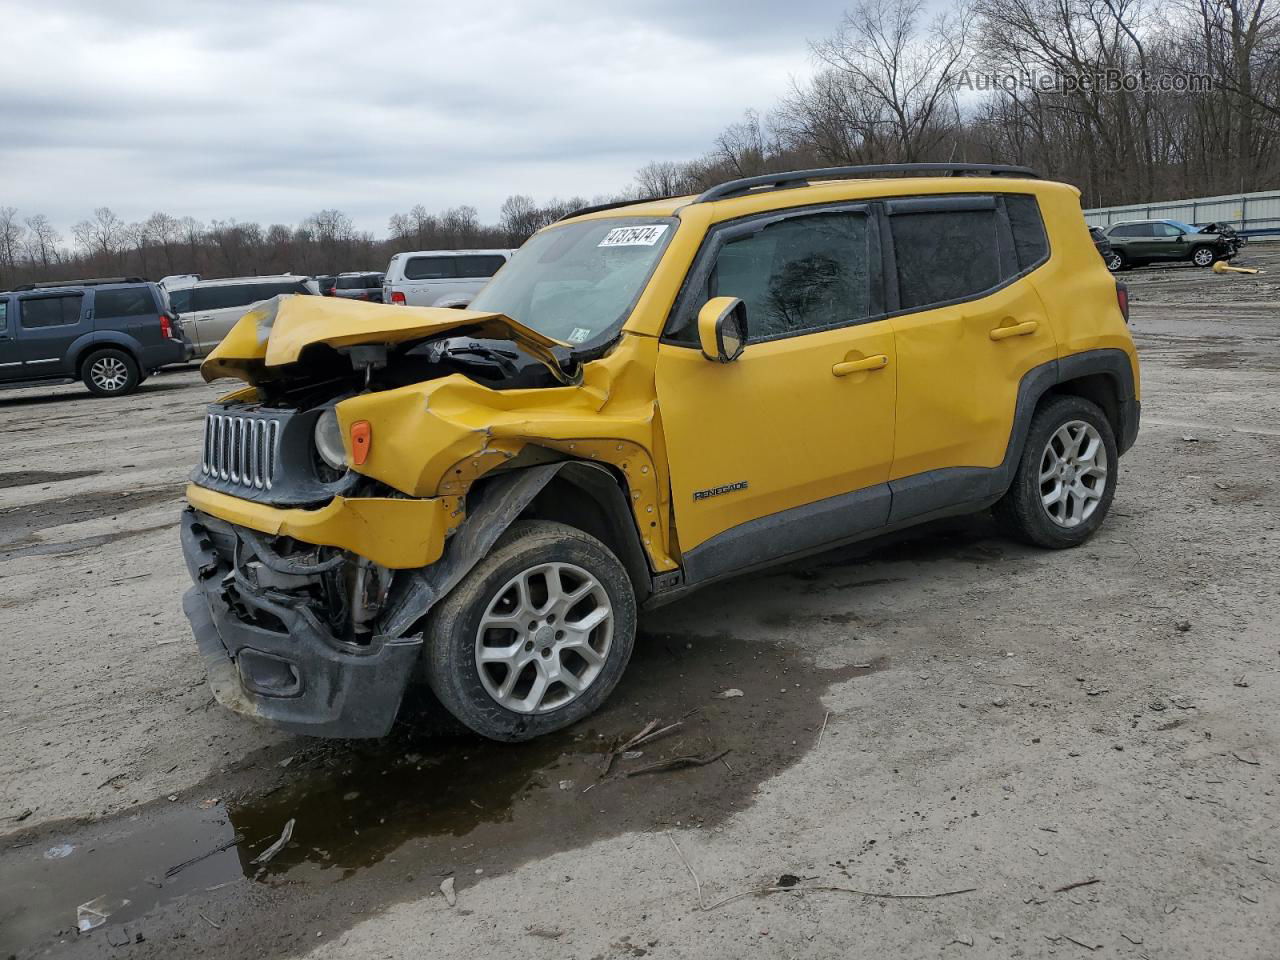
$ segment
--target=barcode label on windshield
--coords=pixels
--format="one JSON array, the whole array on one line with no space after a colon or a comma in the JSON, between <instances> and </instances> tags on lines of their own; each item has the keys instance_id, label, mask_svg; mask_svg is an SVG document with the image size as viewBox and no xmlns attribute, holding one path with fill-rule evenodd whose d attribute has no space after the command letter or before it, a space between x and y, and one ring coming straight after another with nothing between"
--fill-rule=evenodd
<instances>
[{"instance_id":1,"label":"barcode label on windshield","mask_svg":"<svg viewBox=\"0 0 1280 960\"><path fill-rule=\"evenodd\" d=\"M598 245L598 247L633 246L650 246L656 244L664 234L668 225L661 224L655 225L624 227L613 228Z\"/></svg>"}]
</instances>

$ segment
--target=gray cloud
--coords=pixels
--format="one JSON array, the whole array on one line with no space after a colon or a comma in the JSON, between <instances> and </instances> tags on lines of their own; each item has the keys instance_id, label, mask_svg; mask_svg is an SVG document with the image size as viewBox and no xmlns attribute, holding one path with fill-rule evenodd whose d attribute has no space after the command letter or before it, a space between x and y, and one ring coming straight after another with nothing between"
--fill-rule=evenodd
<instances>
[{"instance_id":1,"label":"gray cloud","mask_svg":"<svg viewBox=\"0 0 1280 960\"><path fill-rule=\"evenodd\" d=\"M340 206L364 228L382 233L388 214L420 202L431 209L471 202L490 220L507 194L595 196L626 185L640 165L652 159L684 159L705 151L717 133L749 108L767 109L795 76L810 70L807 41L832 31L841 13L838 4L811 2L644 0L623 4L503 0L476 6L402 0L361 6L331 2L72 0L55 5L0 0L7 41L0 79L0 203L47 214L64 229L102 203L135 220L157 209L208 218L294 222L319 207Z\"/></svg>"}]
</instances>

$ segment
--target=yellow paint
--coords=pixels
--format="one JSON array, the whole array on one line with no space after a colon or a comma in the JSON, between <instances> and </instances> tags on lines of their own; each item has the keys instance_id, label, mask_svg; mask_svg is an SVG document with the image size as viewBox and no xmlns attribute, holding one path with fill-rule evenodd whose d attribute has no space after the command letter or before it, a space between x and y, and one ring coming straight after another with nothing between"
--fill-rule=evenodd
<instances>
[{"instance_id":1,"label":"yellow paint","mask_svg":"<svg viewBox=\"0 0 1280 960\"><path fill-rule=\"evenodd\" d=\"M191 484L186 489L187 500L196 509L235 524L273 536L289 536L305 542L345 549L388 568L404 569L421 567L435 562L442 554L448 520L448 506L443 499L352 498L337 497L320 509L278 508L245 500Z\"/></svg>"},{"instance_id":2,"label":"yellow paint","mask_svg":"<svg viewBox=\"0 0 1280 960\"><path fill-rule=\"evenodd\" d=\"M683 552L736 525L825 498L940 467L996 466L1006 451L1020 377L1039 363L1087 350L1114 346L1128 353L1137 383L1137 357L1116 302L1114 281L1100 265L1080 212L1078 192L1062 184L1033 180L950 177L833 181L693 205L684 197L591 214L586 217L665 216L679 220L661 261L608 354L585 365L578 385L496 391L460 375L348 398L336 407L344 438L361 419L373 427L369 458L358 470L413 499L337 499L318 511L276 510L192 486L188 495L201 509L258 530L343 546L393 568L431 563L465 516L466 497L475 481L535 452L603 464L620 478L653 571L677 570ZM883 197L1001 191L1036 194L1053 251L1050 260L1023 279L981 300L793 338L752 344L731 364L708 362L698 349L659 342L670 311L708 230L720 222L769 211ZM461 328L514 341L545 361L554 342L498 314L374 305L328 298L285 297L247 315L202 366L205 377L237 376L254 385L288 373L277 368L300 361L309 346L407 342ZM746 481L746 487L695 500L693 494Z\"/></svg>"},{"instance_id":3,"label":"yellow paint","mask_svg":"<svg viewBox=\"0 0 1280 960\"><path fill-rule=\"evenodd\" d=\"M442 334L465 326L481 337L510 338L538 358L549 357L548 349L560 343L499 314L442 308L392 306L328 297L290 295L272 299L247 312L201 365L202 376L208 381L221 377L250 378L252 372L297 362L305 348L322 344L335 348L364 344L393 344Z\"/></svg>"}]
</instances>

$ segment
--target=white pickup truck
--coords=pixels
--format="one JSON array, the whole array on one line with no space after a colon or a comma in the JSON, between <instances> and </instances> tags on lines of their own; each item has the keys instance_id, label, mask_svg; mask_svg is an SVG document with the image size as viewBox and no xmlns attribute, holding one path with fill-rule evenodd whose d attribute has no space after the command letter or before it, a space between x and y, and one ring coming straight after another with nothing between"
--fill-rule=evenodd
<instances>
[{"instance_id":1,"label":"white pickup truck","mask_svg":"<svg viewBox=\"0 0 1280 960\"><path fill-rule=\"evenodd\" d=\"M482 250L441 250L398 253L392 257L383 281L383 302L389 304L462 308L467 306L475 295L506 262L515 251L507 249Z\"/></svg>"}]
</instances>

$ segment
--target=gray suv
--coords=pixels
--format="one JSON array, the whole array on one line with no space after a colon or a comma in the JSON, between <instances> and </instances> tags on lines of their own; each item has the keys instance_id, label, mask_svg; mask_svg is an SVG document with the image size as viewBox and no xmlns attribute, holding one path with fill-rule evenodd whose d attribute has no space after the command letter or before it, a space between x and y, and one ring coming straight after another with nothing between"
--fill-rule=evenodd
<instances>
[{"instance_id":1,"label":"gray suv","mask_svg":"<svg viewBox=\"0 0 1280 960\"><path fill-rule=\"evenodd\" d=\"M1116 223L1106 228L1106 237L1111 249L1104 257L1107 266L1112 272L1157 262L1187 261L1201 267L1208 267L1218 260L1230 260L1236 255L1243 241L1229 226L1214 224L1200 228L1176 220L1146 220Z\"/></svg>"},{"instance_id":2,"label":"gray suv","mask_svg":"<svg viewBox=\"0 0 1280 960\"><path fill-rule=\"evenodd\" d=\"M0 388L80 380L97 396L118 396L132 392L149 375L165 365L182 363L192 358L193 347L183 339L182 327L158 285L134 277L25 285L0 294Z\"/></svg>"}]
</instances>

